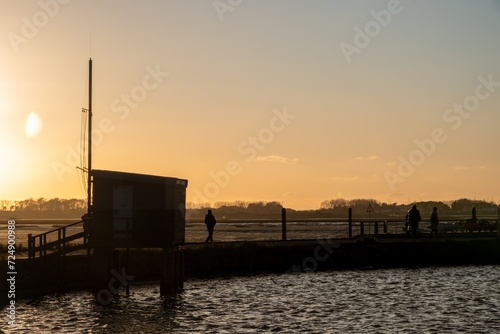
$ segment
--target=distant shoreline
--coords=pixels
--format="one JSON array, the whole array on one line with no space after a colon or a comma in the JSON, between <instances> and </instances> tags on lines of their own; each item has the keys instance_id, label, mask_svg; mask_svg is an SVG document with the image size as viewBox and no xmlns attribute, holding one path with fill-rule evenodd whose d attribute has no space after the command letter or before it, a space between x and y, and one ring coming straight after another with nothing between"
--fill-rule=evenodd
<instances>
[{"instance_id":1,"label":"distant shoreline","mask_svg":"<svg viewBox=\"0 0 500 334\"><path fill-rule=\"evenodd\" d=\"M69 224L75 222L81 221L81 218L18 218L10 218L8 219L4 219L0 220L0 225L7 225L8 220L15 220L17 225L18 224L55 224L53 223L64 225Z\"/></svg>"}]
</instances>

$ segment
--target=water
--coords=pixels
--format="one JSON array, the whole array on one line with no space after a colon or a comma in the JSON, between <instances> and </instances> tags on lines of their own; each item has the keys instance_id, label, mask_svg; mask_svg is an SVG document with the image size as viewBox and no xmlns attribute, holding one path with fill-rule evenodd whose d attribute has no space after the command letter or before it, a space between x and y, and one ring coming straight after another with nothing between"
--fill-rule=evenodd
<instances>
[{"instance_id":1,"label":"water","mask_svg":"<svg viewBox=\"0 0 500 334\"><path fill-rule=\"evenodd\" d=\"M16 327L1 326L8 333L28 332L39 333L403 333L500 333L500 266L465 266L410 269L357 270L291 274L274 274L239 277L189 280L185 284L185 291L174 298L160 299L158 284L133 286L129 297L120 295L110 307L97 306L88 292L69 293L61 296L51 295L35 301L19 301Z\"/></svg>"}]
</instances>

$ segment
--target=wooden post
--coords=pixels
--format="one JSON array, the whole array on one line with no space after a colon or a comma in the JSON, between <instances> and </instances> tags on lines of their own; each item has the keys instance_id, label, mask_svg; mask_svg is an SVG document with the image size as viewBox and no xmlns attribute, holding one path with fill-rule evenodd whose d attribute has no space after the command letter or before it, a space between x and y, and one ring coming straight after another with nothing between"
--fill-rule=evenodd
<instances>
[{"instance_id":1,"label":"wooden post","mask_svg":"<svg viewBox=\"0 0 500 334\"><path fill-rule=\"evenodd\" d=\"M28 258L30 259L34 258L34 254L33 250L34 244L33 246L32 234L28 234Z\"/></svg>"},{"instance_id":2,"label":"wooden post","mask_svg":"<svg viewBox=\"0 0 500 334\"><path fill-rule=\"evenodd\" d=\"M362 220L360 223L360 235L364 235L364 223Z\"/></svg>"},{"instance_id":3,"label":"wooden post","mask_svg":"<svg viewBox=\"0 0 500 334\"><path fill-rule=\"evenodd\" d=\"M64 227L62 231L63 233L62 232L63 242L63 254L65 254L66 250L66 240L65 242L66 236L66 227Z\"/></svg>"},{"instance_id":4,"label":"wooden post","mask_svg":"<svg viewBox=\"0 0 500 334\"><path fill-rule=\"evenodd\" d=\"M500 238L500 205L498 205L497 214L497 238Z\"/></svg>"},{"instance_id":5,"label":"wooden post","mask_svg":"<svg viewBox=\"0 0 500 334\"><path fill-rule=\"evenodd\" d=\"M286 209L284 208L282 208L282 240L285 241L287 240L287 238L286 231L287 233L286 226Z\"/></svg>"},{"instance_id":6,"label":"wooden post","mask_svg":"<svg viewBox=\"0 0 500 334\"><path fill-rule=\"evenodd\" d=\"M127 273L131 271L129 271L130 267L130 262L129 258L130 254L130 249L128 248L126 248L126 252L125 257L126 255L125 264L125 268ZM128 296L130 293L130 284L127 284L126 287L126 295Z\"/></svg>"},{"instance_id":7,"label":"wooden post","mask_svg":"<svg viewBox=\"0 0 500 334\"><path fill-rule=\"evenodd\" d=\"M113 249L107 248L95 247L92 255L91 264L91 272L93 284L93 290L96 298L98 302L107 304L112 296L113 291L110 291L109 286L111 275L111 271L113 268Z\"/></svg>"},{"instance_id":8,"label":"wooden post","mask_svg":"<svg viewBox=\"0 0 500 334\"><path fill-rule=\"evenodd\" d=\"M183 290L184 286L185 273L184 272L185 268L184 263L184 250L180 248L179 249L179 279L178 288L181 292Z\"/></svg>"},{"instance_id":9,"label":"wooden post","mask_svg":"<svg viewBox=\"0 0 500 334\"><path fill-rule=\"evenodd\" d=\"M58 258L59 256L60 262L60 274L56 276L58 276L59 284L59 288L60 292L65 292L66 273L65 256L64 251L63 249L63 254L59 253Z\"/></svg>"},{"instance_id":10,"label":"wooden post","mask_svg":"<svg viewBox=\"0 0 500 334\"><path fill-rule=\"evenodd\" d=\"M43 251L43 256L44 256L48 253L46 253L47 251L46 246L47 240L46 236L47 236L46 232L44 235L43 233L43 246L44 244Z\"/></svg>"},{"instance_id":11,"label":"wooden post","mask_svg":"<svg viewBox=\"0 0 500 334\"><path fill-rule=\"evenodd\" d=\"M161 266L160 271L161 271L160 280L160 295L163 296L171 294L175 292L173 286L174 288L174 264L175 266L174 256L172 248L164 248L162 256Z\"/></svg>"},{"instance_id":12,"label":"wooden post","mask_svg":"<svg viewBox=\"0 0 500 334\"><path fill-rule=\"evenodd\" d=\"M375 222L374 223L374 234L377 235L378 235L378 224L379 222L377 221Z\"/></svg>"},{"instance_id":13,"label":"wooden post","mask_svg":"<svg viewBox=\"0 0 500 334\"><path fill-rule=\"evenodd\" d=\"M385 220L383 224L383 230L384 234L387 234L387 220Z\"/></svg>"},{"instance_id":14,"label":"wooden post","mask_svg":"<svg viewBox=\"0 0 500 334\"><path fill-rule=\"evenodd\" d=\"M61 254L61 229L58 229L58 242L57 246L59 254Z\"/></svg>"},{"instance_id":15,"label":"wooden post","mask_svg":"<svg viewBox=\"0 0 500 334\"><path fill-rule=\"evenodd\" d=\"M349 238L352 238L352 208L349 208L348 211L348 232Z\"/></svg>"},{"instance_id":16,"label":"wooden post","mask_svg":"<svg viewBox=\"0 0 500 334\"><path fill-rule=\"evenodd\" d=\"M176 248L174 249L173 250L173 269L172 267L173 273L172 292L174 293L178 291L178 285L180 278L179 268L180 266L180 261L179 252L177 248Z\"/></svg>"}]
</instances>

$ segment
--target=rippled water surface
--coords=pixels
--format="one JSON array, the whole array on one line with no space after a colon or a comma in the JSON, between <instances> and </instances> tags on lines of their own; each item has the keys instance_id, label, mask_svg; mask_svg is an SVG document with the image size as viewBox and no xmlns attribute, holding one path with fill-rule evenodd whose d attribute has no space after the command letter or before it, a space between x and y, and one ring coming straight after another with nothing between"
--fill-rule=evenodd
<instances>
[{"instance_id":1,"label":"rippled water surface","mask_svg":"<svg viewBox=\"0 0 500 334\"><path fill-rule=\"evenodd\" d=\"M60 296L47 296L35 301L18 301L16 327L1 324L5 332L62 333L341 333L500 333L500 266L469 266L408 269L360 270L256 276L192 280L186 282L185 291L174 298L160 299L158 284L133 286L129 298L122 293L111 306L101 307L95 304L91 294L87 292L70 293Z\"/></svg>"}]
</instances>

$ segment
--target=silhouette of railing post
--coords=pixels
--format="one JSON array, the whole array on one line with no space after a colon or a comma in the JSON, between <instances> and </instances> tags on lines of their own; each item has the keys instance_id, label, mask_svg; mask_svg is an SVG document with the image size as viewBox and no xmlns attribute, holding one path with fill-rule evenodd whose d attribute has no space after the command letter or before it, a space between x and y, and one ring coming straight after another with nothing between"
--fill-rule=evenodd
<instances>
[{"instance_id":1,"label":"silhouette of railing post","mask_svg":"<svg viewBox=\"0 0 500 334\"><path fill-rule=\"evenodd\" d=\"M348 211L348 234L349 238L352 238L352 208L349 208Z\"/></svg>"},{"instance_id":2,"label":"silhouette of railing post","mask_svg":"<svg viewBox=\"0 0 500 334\"><path fill-rule=\"evenodd\" d=\"M500 205L498 205L497 214L497 238L500 238Z\"/></svg>"},{"instance_id":3,"label":"silhouette of railing post","mask_svg":"<svg viewBox=\"0 0 500 334\"><path fill-rule=\"evenodd\" d=\"M377 235L379 234L379 229L378 231L379 224L378 226L379 222L377 221L375 222L374 223L374 234Z\"/></svg>"},{"instance_id":4,"label":"silhouette of railing post","mask_svg":"<svg viewBox=\"0 0 500 334\"><path fill-rule=\"evenodd\" d=\"M34 241L32 237L32 233L28 234L28 258L30 259L34 258L34 250L33 252L34 246Z\"/></svg>"},{"instance_id":5,"label":"silhouette of railing post","mask_svg":"<svg viewBox=\"0 0 500 334\"><path fill-rule=\"evenodd\" d=\"M286 231L287 233L286 226L286 209L284 208L282 208L282 240L285 241L287 240L287 238Z\"/></svg>"},{"instance_id":6,"label":"silhouette of railing post","mask_svg":"<svg viewBox=\"0 0 500 334\"><path fill-rule=\"evenodd\" d=\"M364 223L362 220L360 223L360 235L364 235Z\"/></svg>"},{"instance_id":7,"label":"silhouette of railing post","mask_svg":"<svg viewBox=\"0 0 500 334\"><path fill-rule=\"evenodd\" d=\"M66 227L63 227L62 232L62 238L63 236L62 245L63 253L63 257L65 256L66 246Z\"/></svg>"},{"instance_id":8,"label":"silhouette of railing post","mask_svg":"<svg viewBox=\"0 0 500 334\"><path fill-rule=\"evenodd\" d=\"M87 239L85 236L85 232L67 235L68 228L82 223L78 222L62 227L34 236L31 234L28 235L28 258L33 259L37 257L42 257L54 254L64 257L67 252L75 250L80 246L83 248L86 244ZM75 240L82 239L83 237L83 244L79 245L71 246L70 242Z\"/></svg>"},{"instance_id":9,"label":"silhouette of railing post","mask_svg":"<svg viewBox=\"0 0 500 334\"><path fill-rule=\"evenodd\" d=\"M47 242L47 234L45 234L47 233L43 234L40 238L40 245L41 245L45 246ZM44 246L43 250L40 251L40 256L42 256L42 253L44 257L47 253L47 251L45 247ZM43 240L42 242L42 237L43 235Z\"/></svg>"}]
</instances>

